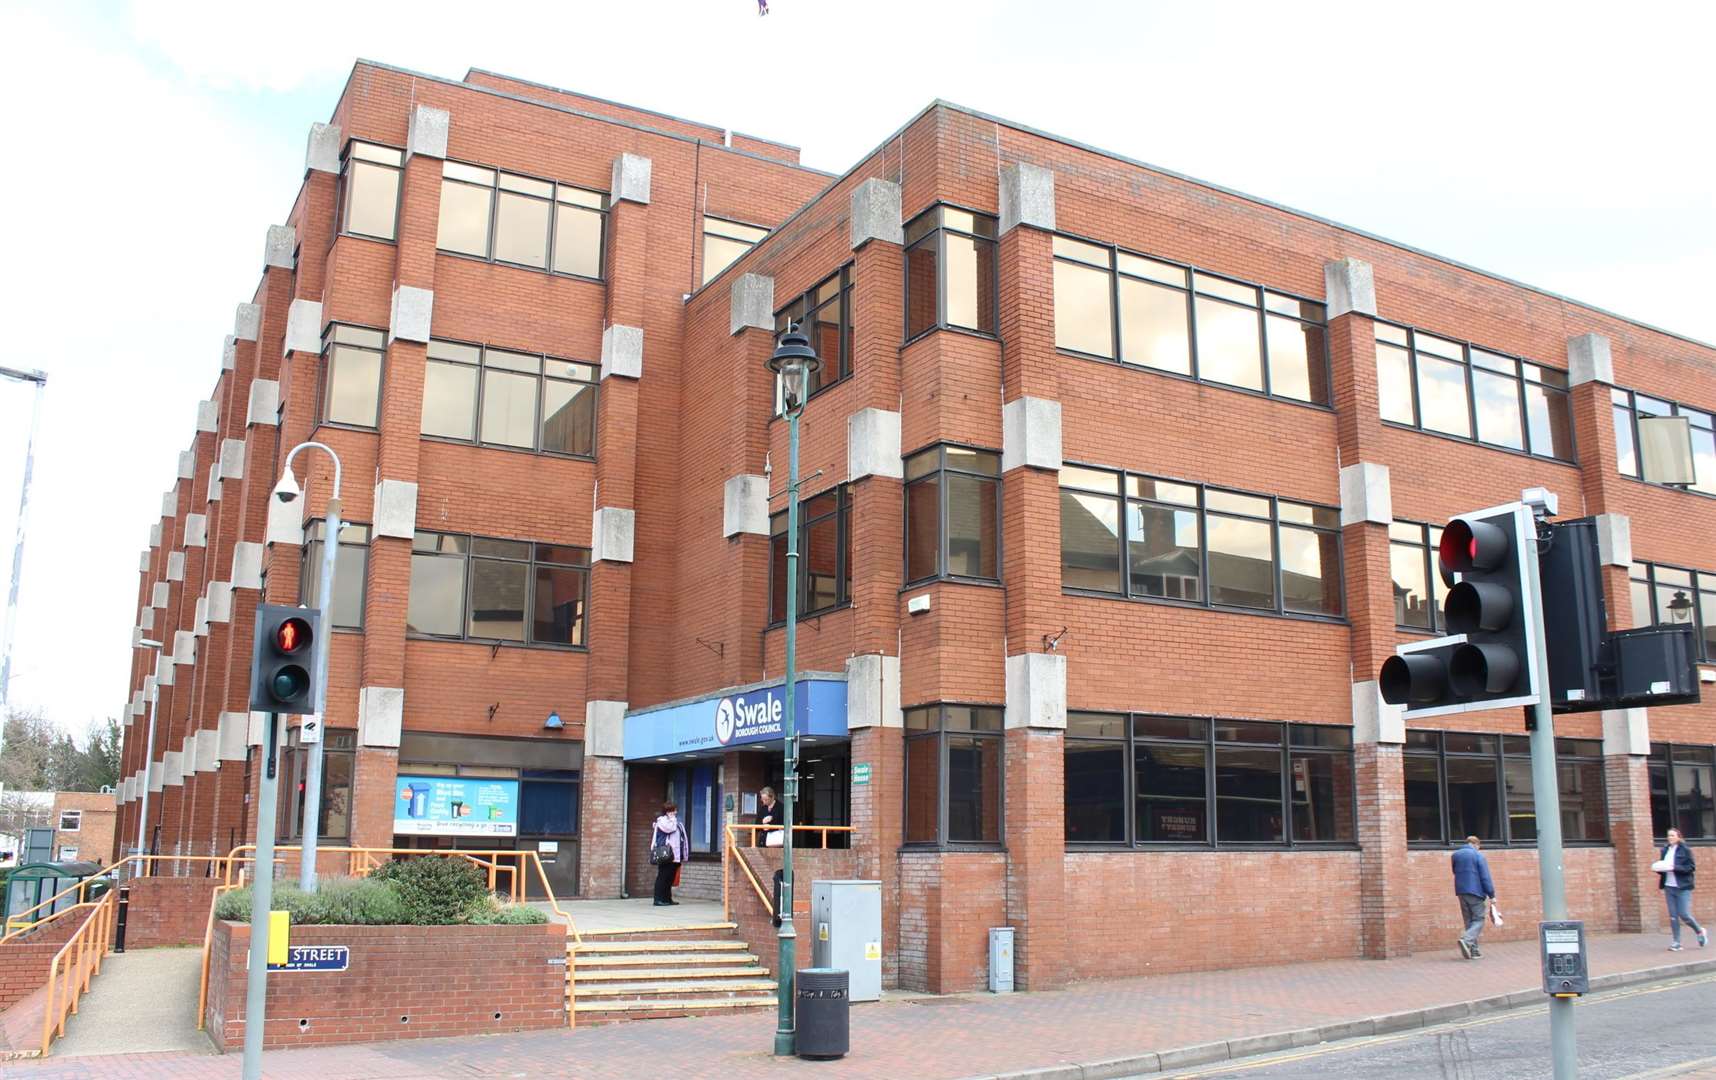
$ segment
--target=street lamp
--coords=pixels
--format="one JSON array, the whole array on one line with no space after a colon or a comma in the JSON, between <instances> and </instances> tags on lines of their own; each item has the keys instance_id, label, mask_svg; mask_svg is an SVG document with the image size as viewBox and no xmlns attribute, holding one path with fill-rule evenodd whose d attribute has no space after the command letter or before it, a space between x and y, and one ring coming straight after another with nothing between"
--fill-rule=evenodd
<instances>
[{"instance_id":1,"label":"street lamp","mask_svg":"<svg viewBox=\"0 0 1716 1080\"><path fill-rule=\"evenodd\" d=\"M779 912L780 919L777 984L778 1016L775 1046L776 1056L790 1056L795 1053L796 1035L793 1010L796 936L793 917L793 827L797 782L796 683L796 626L798 613L799 423L812 375L822 366L807 336L791 323L767 363L780 381L782 405L789 427L785 637L785 707L783 793L783 865Z\"/></svg>"},{"instance_id":2,"label":"street lamp","mask_svg":"<svg viewBox=\"0 0 1716 1080\"><path fill-rule=\"evenodd\" d=\"M139 855L146 853L145 842L149 801L149 775L152 765L156 726L158 683L162 642L149 639L141 639L136 643L140 647L152 648L155 658L153 677L157 680L156 689L147 696L149 716L142 774L142 798L139 813L136 848L133 853Z\"/></svg>"},{"instance_id":3,"label":"street lamp","mask_svg":"<svg viewBox=\"0 0 1716 1080\"><path fill-rule=\"evenodd\" d=\"M305 442L293 448L284 460L282 477L272 493L284 505L295 501L301 493L291 470L292 461L303 450L314 448L327 452L333 463L332 493L327 502L322 540L323 546L318 578L317 602L326 614L322 633L316 636L312 684L315 689L316 727L301 729L301 741L307 744L308 757L304 783L300 878L300 889L310 893L316 892L316 862L319 833L319 808L321 792L329 651L331 642L333 587L341 521L340 515L341 465L339 457L329 446L316 442Z\"/></svg>"},{"instance_id":4,"label":"street lamp","mask_svg":"<svg viewBox=\"0 0 1716 1080\"><path fill-rule=\"evenodd\" d=\"M1666 607L1671 614L1672 621L1676 623L1683 623L1690 622L1693 604L1686 591L1677 589Z\"/></svg>"}]
</instances>

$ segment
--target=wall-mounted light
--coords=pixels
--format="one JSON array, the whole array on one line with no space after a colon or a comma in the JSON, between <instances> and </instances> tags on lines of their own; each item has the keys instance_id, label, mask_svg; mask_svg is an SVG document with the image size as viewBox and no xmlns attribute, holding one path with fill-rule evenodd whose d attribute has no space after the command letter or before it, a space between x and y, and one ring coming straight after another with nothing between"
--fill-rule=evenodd
<instances>
[{"instance_id":1,"label":"wall-mounted light","mask_svg":"<svg viewBox=\"0 0 1716 1080\"><path fill-rule=\"evenodd\" d=\"M560 716L557 711L551 711L544 722L543 726L544 730L557 731L564 729L564 724Z\"/></svg>"}]
</instances>

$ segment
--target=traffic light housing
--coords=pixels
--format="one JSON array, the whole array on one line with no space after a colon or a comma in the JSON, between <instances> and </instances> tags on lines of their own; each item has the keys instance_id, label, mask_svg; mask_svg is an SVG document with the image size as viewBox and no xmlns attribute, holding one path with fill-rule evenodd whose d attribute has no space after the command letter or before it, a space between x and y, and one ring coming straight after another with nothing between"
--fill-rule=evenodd
<instances>
[{"instance_id":1,"label":"traffic light housing","mask_svg":"<svg viewBox=\"0 0 1716 1080\"><path fill-rule=\"evenodd\" d=\"M272 713L306 714L315 711L316 693L313 676L315 651L320 630L321 614L319 610L284 605L262 605L257 609L251 673L250 710Z\"/></svg>"},{"instance_id":2,"label":"traffic light housing","mask_svg":"<svg viewBox=\"0 0 1716 1080\"><path fill-rule=\"evenodd\" d=\"M1456 517L1444 529L1438 551L1438 570L1451 585L1443 609L1448 636L1402 647L1382 665L1378 686L1385 702L1406 706L1407 718L1535 704L1539 694L1534 636L1530 629L1531 608L1527 558L1536 558L1536 526L1530 509L1516 503Z\"/></svg>"}]
</instances>

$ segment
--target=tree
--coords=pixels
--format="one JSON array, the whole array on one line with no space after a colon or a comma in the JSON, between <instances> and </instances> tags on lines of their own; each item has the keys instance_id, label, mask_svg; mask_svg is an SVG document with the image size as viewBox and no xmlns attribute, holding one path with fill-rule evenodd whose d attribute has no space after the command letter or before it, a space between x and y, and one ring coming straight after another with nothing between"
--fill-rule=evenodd
<instances>
[{"instance_id":1,"label":"tree","mask_svg":"<svg viewBox=\"0 0 1716 1080\"><path fill-rule=\"evenodd\" d=\"M5 728L5 752L0 757L0 782L9 791L99 791L103 786L117 786L121 733L116 720L92 721L82 747L39 712L12 711Z\"/></svg>"},{"instance_id":2,"label":"tree","mask_svg":"<svg viewBox=\"0 0 1716 1080\"><path fill-rule=\"evenodd\" d=\"M83 790L99 791L102 787L117 788L120 780L122 737L121 726L116 719L109 717L102 721L91 721L87 735L86 745L82 753L84 763Z\"/></svg>"}]
</instances>

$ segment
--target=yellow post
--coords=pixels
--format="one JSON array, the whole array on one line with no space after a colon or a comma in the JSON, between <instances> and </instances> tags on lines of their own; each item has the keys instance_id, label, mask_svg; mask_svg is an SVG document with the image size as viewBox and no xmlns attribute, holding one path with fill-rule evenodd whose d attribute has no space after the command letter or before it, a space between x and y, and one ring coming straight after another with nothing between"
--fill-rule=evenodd
<instances>
[{"instance_id":1,"label":"yellow post","mask_svg":"<svg viewBox=\"0 0 1716 1080\"><path fill-rule=\"evenodd\" d=\"M290 912L272 909L269 913L269 934L267 963L271 966L284 965L288 959L288 939L290 924Z\"/></svg>"}]
</instances>

